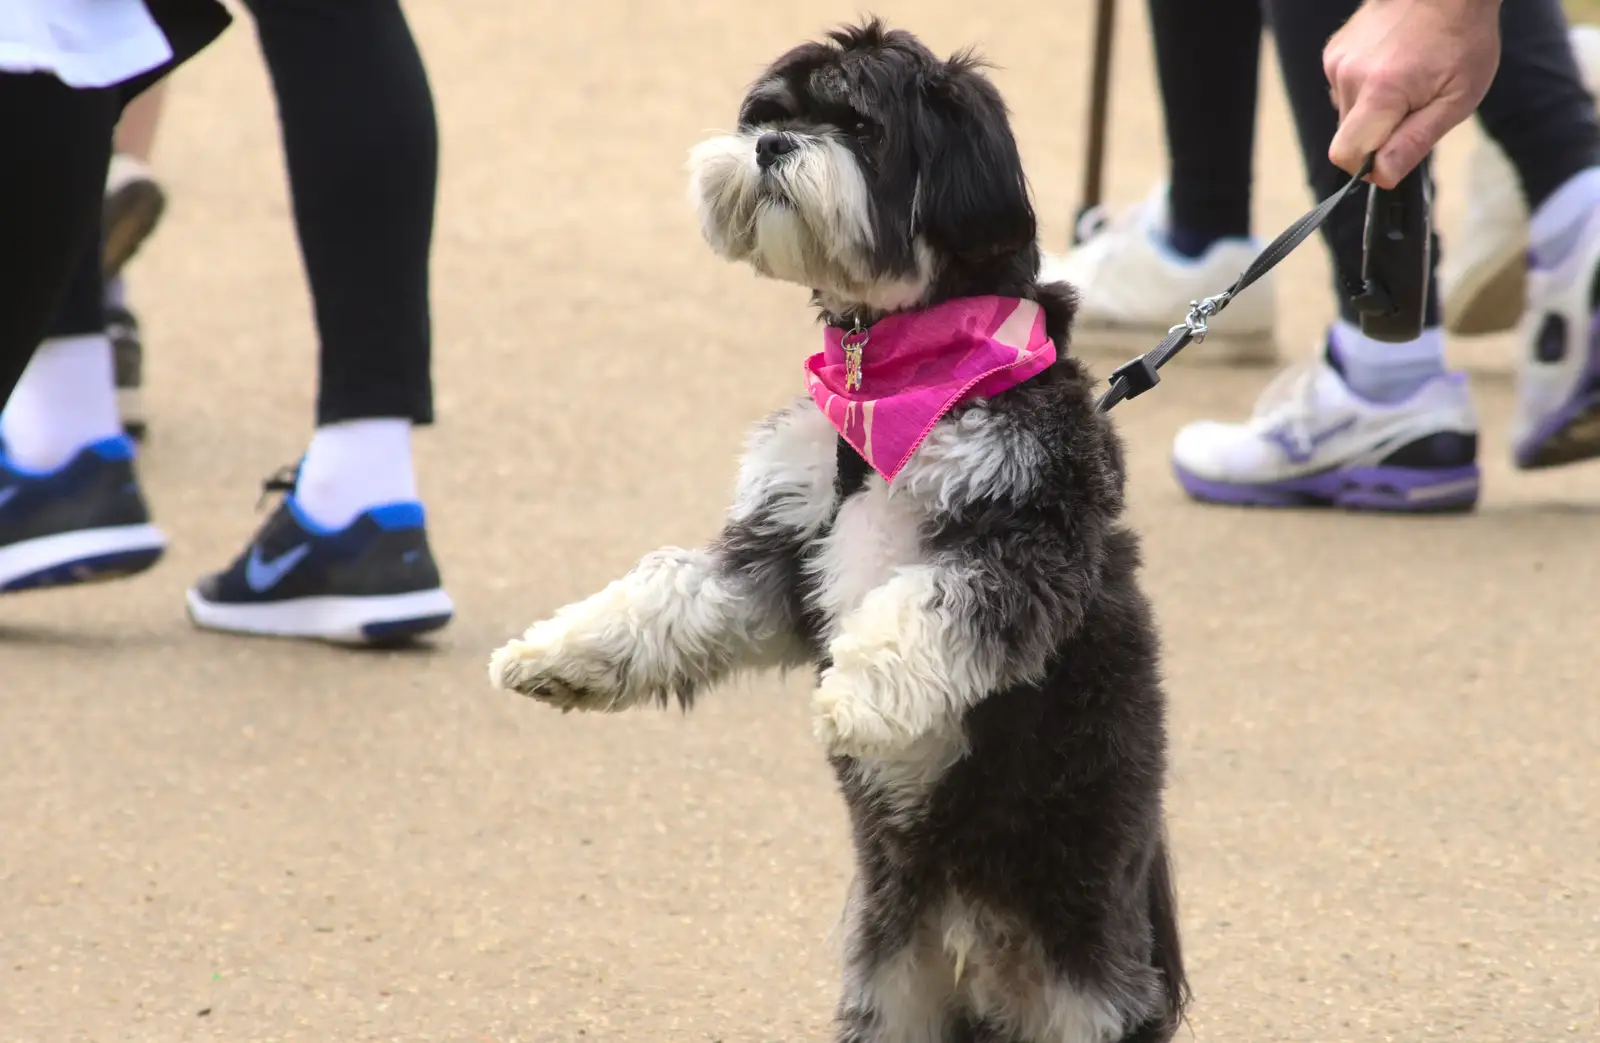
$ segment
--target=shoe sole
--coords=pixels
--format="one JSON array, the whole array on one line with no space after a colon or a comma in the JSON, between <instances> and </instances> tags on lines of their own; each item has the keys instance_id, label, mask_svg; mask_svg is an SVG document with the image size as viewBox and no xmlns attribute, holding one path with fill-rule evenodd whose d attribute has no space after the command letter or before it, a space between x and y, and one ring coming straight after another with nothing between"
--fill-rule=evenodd
<instances>
[{"instance_id":1,"label":"shoe sole","mask_svg":"<svg viewBox=\"0 0 1600 1043\"><path fill-rule=\"evenodd\" d=\"M0 594L112 580L145 572L160 559L165 549L165 537L153 524L143 524L76 531L28 540L0 550Z\"/></svg>"},{"instance_id":2,"label":"shoe sole","mask_svg":"<svg viewBox=\"0 0 1600 1043\"><path fill-rule=\"evenodd\" d=\"M1445 295L1445 326L1450 334L1462 336L1481 336L1507 331L1516 327L1526 306L1526 254L1521 246L1504 251L1489 262L1465 271L1459 284Z\"/></svg>"},{"instance_id":3,"label":"shoe sole","mask_svg":"<svg viewBox=\"0 0 1600 1043\"><path fill-rule=\"evenodd\" d=\"M1271 483L1255 484L1227 483L1202 478L1175 464L1174 471L1182 488L1194 500L1225 505L1282 508L1329 507L1351 510L1403 513L1449 513L1471 511L1479 499L1482 473L1476 464L1454 468L1422 469L1387 467L1337 469Z\"/></svg>"},{"instance_id":4,"label":"shoe sole","mask_svg":"<svg viewBox=\"0 0 1600 1043\"><path fill-rule=\"evenodd\" d=\"M1196 362L1227 366L1257 368L1273 366L1280 360L1275 337L1269 333L1236 334L1213 332L1200 344L1191 344L1174 359L1174 363ZM1086 320L1072 326L1071 347L1080 354L1088 352L1128 355L1143 354L1156 346L1167 336L1168 328L1145 328L1099 324Z\"/></svg>"},{"instance_id":5,"label":"shoe sole","mask_svg":"<svg viewBox=\"0 0 1600 1043\"><path fill-rule=\"evenodd\" d=\"M1560 466L1600 457L1600 344L1589 349L1591 353L1572 397L1544 421L1531 436L1515 447L1512 460L1519 469L1534 470Z\"/></svg>"},{"instance_id":6,"label":"shoe sole","mask_svg":"<svg viewBox=\"0 0 1600 1043\"><path fill-rule=\"evenodd\" d=\"M149 237L159 222L166 205L165 194L155 182L136 178L114 190L104 201L104 224L103 269L105 278L110 279L115 277Z\"/></svg>"},{"instance_id":7,"label":"shoe sole","mask_svg":"<svg viewBox=\"0 0 1600 1043\"><path fill-rule=\"evenodd\" d=\"M364 597L314 597L244 605L211 603L192 587L186 594L190 619L203 629L267 637L313 639L348 645L400 645L418 636L443 628L453 617L453 604L444 590L438 589L397 595Z\"/></svg>"}]
</instances>

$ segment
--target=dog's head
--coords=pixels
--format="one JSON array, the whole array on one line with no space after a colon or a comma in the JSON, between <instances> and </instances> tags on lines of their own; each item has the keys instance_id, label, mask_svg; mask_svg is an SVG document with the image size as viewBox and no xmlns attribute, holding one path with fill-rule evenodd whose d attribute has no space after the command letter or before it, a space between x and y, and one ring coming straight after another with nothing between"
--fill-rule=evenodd
<instances>
[{"instance_id":1,"label":"dog's head","mask_svg":"<svg viewBox=\"0 0 1600 1043\"><path fill-rule=\"evenodd\" d=\"M894 311L929 303L957 292L1003 292L1002 283L1031 278L1037 268L1036 221L1004 103L969 52L942 60L908 32L885 30L876 20L794 48L774 62L743 99L735 132L702 142L690 153L691 194L709 244L728 259L748 261L759 273L812 288L827 312Z\"/></svg>"}]
</instances>

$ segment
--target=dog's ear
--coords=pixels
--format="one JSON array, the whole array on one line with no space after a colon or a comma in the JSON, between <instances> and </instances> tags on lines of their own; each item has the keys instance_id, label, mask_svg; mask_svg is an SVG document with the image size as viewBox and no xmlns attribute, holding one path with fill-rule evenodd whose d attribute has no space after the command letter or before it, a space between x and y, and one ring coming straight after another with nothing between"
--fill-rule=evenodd
<instances>
[{"instance_id":1,"label":"dog's ear","mask_svg":"<svg viewBox=\"0 0 1600 1043\"><path fill-rule=\"evenodd\" d=\"M924 100L916 135L919 169L916 203L916 228L936 251L948 257L973 259L1022 250L1035 241L1038 228L1018 150L1010 128L1005 105L995 87L979 72L980 62L969 53L959 54L926 73L919 84Z\"/></svg>"}]
</instances>

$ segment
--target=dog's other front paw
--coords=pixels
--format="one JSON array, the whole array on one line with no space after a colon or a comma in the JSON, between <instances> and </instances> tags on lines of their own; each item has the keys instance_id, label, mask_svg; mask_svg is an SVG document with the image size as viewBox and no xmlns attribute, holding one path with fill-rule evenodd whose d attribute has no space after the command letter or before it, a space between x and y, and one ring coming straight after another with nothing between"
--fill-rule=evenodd
<instances>
[{"instance_id":1,"label":"dog's other front paw","mask_svg":"<svg viewBox=\"0 0 1600 1043\"><path fill-rule=\"evenodd\" d=\"M858 674L844 673L831 667L823 675L811 698L814 735L832 757L846 757L860 759L884 759L905 751L918 737L885 714L875 697L870 679Z\"/></svg>"},{"instance_id":2,"label":"dog's other front paw","mask_svg":"<svg viewBox=\"0 0 1600 1043\"><path fill-rule=\"evenodd\" d=\"M523 638L512 640L494 652L489 663L489 680L496 687L525 695L564 710L608 710L617 708L620 700L609 670L602 664L587 660L569 641L560 620L547 620L529 629Z\"/></svg>"}]
</instances>

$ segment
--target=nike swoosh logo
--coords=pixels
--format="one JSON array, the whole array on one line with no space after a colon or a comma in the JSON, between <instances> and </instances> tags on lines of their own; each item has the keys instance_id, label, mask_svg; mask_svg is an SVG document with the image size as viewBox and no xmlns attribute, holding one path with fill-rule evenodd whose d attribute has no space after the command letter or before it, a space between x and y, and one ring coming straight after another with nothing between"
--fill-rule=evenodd
<instances>
[{"instance_id":1,"label":"nike swoosh logo","mask_svg":"<svg viewBox=\"0 0 1600 1043\"><path fill-rule=\"evenodd\" d=\"M303 543L278 556L269 562L263 559L260 546L253 547L246 563L246 583L255 593L263 593L273 588L304 559L311 549L310 543Z\"/></svg>"}]
</instances>

